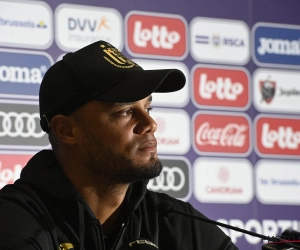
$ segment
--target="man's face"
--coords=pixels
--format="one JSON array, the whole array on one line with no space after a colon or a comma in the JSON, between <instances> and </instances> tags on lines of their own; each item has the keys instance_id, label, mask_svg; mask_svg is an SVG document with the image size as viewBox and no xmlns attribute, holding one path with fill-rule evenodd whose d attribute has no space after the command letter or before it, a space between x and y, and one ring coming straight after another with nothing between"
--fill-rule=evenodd
<instances>
[{"instance_id":1,"label":"man's face","mask_svg":"<svg viewBox=\"0 0 300 250\"><path fill-rule=\"evenodd\" d=\"M76 135L78 139L78 147L85 166L91 175L104 177L107 181L115 183L130 183L136 181L149 179L158 176L162 169L162 167L157 157L156 140L154 136L157 126L156 122L149 115L151 100L151 96L135 102L129 103L112 103L96 101L91 101L70 115L71 119L74 119L76 126Z\"/></svg>"}]
</instances>

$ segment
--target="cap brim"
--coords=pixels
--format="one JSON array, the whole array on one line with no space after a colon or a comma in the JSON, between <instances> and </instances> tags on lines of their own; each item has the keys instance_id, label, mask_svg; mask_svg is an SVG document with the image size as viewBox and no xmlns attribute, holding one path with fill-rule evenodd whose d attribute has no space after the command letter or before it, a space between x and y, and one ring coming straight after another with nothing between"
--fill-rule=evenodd
<instances>
[{"instance_id":1,"label":"cap brim","mask_svg":"<svg viewBox=\"0 0 300 250\"><path fill-rule=\"evenodd\" d=\"M136 71L131 74L117 83L109 89L103 93L102 93L94 98L101 101L116 102L132 102L140 100L150 95L154 92L170 92L177 91L183 88L185 84L186 80L185 76L180 70L176 69L163 69L161 70L144 70Z\"/></svg>"}]
</instances>

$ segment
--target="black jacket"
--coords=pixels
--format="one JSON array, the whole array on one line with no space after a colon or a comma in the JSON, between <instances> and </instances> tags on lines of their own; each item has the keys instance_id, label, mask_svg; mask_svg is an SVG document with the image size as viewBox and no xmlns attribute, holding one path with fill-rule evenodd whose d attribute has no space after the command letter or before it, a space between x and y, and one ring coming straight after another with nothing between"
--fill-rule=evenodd
<instances>
[{"instance_id":1,"label":"black jacket","mask_svg":"<svg viewBox=\"0 0 300 250\"><path fill-rule=\"evenodd\" d=\"M56 250L60 249L91 250L105 250L105 243L101 225L86 202L64 174L51 150L46 150L38 153L31 159L22 171L21 178L11 185L5 186L0 192L0 250ZM145 182L138 182L131 185L127 192L125 199L126 204L121 226L115 229L116 233L113 249L118 249L125 242L134 238L145 238L159 246L160 250L230 250L237 249L226 235L216 226L201 222L178 215L168 218L158 215L156 211L156 206L159 201L170 200L175 204L177 209L197 215L203 216L188 203L182 202L164 194L148 191Z\"/></svg>"}]
</instances>

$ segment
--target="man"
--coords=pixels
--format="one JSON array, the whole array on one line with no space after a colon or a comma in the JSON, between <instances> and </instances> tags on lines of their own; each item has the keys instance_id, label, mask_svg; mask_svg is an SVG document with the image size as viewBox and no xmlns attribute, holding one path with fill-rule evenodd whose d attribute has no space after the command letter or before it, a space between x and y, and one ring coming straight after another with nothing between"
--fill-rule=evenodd
<instances>
[{"instance_id":1,"label":"man","mask_svg":"<svg viewBox=\"0 0 300 250\"><path fill-rule=\"evenodd\" d=\"M201 216L190 204L178 201L166 195L148 191L146 185L149 179L158 176L162 170L162 166L157 157L156 142L154 135L157 125L149 114L151 107L151 93L156 92L169 92L181 89L185 83L185 78L181 71L173 69L146 71L120 53L116 48L104 41L98 41L74 53L70 53L50 68L42 81L40 91L40 106L41 126L48 134L53 150L45 150L38 153L30 160L21 173L21 178L13 184L3 188L0 197L0 249L46 250L69 249L85 249L90 250L119 249L124 243L133 239L143 238L156 245L162 250L204 249L211 250L237 249L218 227L179 216L167 218L156 213L156 206L160 201L167 200L172 201L178 209Z\"/></svg>"}]
</instances>

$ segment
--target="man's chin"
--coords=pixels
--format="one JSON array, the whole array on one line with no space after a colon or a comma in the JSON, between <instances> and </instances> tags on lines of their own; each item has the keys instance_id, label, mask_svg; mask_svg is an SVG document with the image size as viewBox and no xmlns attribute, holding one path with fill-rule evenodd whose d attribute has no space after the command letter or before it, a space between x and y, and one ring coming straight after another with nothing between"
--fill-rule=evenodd
<instances>
[{"instance_id":1,"label":"man's chin","mask_svg":"<svg viewBox=\"0 0 300 250\"><path fill-rule=\"evenodd\" d=\"M140 181L148 180L156 177L159 176L162 171L163 166L162 165L158 158L152 158L150 162L148 160L147 164L143 164L137 165L133 168L131 170L127 168L128 172L127 173L123 173L122 178L120 175L120 177L124 183L128 183Z\"/></svg>"}]
</instances>

